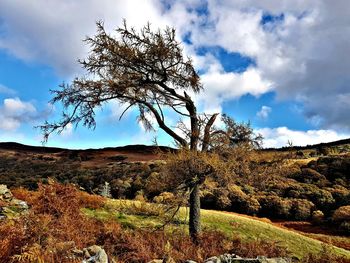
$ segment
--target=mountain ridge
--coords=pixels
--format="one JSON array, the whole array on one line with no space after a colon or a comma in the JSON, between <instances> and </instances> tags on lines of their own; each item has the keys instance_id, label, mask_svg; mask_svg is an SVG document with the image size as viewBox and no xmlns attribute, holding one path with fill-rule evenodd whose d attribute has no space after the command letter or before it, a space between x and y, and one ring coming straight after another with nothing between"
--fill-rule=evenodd
<instances>
[{"instance_id":1,"label":"mountain ridge","mask_svg":"<svg viewBox=\"0 0 350 263\"><path fill-rule=\"evenodd\" d=\"M139 144L121 146L111 147L94 148L78 149L73 149L57 147L37 146L23 144L15 142L0 142L0 150L12 150L27 151L41 153L56 153L64 151L81 152L112 151L138 152L153 152L157 150L166 151L173 151L176 149L171 147L165 146L159 146ZM337 146L346 144L350 144L350 138L345 139L324 143L320 143L311 145L301 146L286 146L279 148L263 148L262 151L278 151L299 150L316 149L314 148Z\"/></svg>"}]
</instances>

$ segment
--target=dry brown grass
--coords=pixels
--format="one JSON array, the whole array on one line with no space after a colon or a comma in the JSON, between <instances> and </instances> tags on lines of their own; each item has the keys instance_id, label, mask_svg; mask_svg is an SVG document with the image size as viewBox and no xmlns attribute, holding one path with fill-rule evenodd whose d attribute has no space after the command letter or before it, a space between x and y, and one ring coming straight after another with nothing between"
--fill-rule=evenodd
<instances>
[{"instance_id":1,"label":"dry brown grass","mask_svg":"<svg viewBox=\"0 0 350 263\"><path fill-rule=\"evenodd\" d=\"M288 256L288 251L275 242L263 241L256 241L244 242L239 238L232 240L222 233L215 231L204 231L197 245L193 244L187 233L182 230L176 230L172 232L123 229L115 220L107 220L103 221L88 217L81 213L81 208L88 207L92 209L104 206L104 198L80 192L74 185L63 185L52 181L47 185L40 184L38 191L33 192L22 189L17 189L13 191L16 197L28 202L31 207L30 213L17 219L0 222L0 263L21 262L81 262L81 258L73 256L72 248L80 249L95 244L102 246L110 257L117 262L146 262L153 259L172 257L177 263L190 259L200 262L209 257L226 253L234 253L242 256L253 257L260 255L271 257ZM320 256L314 255L309 255L307 263L327 261L315 261ZM334 262L349 263L343 259Z\"/></svg>"},{"instance_id":2,"label":"dry brown grass","mask_svg":"<svg viewBox=\"0 0 350 263\"><path fill-rule=\"evenodd\" d=\"M328 246L324 245L322 253L316 254L311 253L305 257L302 261L304 263L350 263L350 259L335 254Z\"/></svg>"}]
</instances>

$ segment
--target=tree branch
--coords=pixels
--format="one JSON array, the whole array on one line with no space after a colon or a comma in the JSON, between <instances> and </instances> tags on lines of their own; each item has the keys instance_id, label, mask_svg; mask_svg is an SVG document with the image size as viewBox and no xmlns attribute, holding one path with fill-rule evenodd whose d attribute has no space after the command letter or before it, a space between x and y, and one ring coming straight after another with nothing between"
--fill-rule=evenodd
<instances>
[{"instance_id":1,"label":"tree branch","mask_svg":"<svg viewBox=\"0 0 350 263\"><path fill-rule=\"evenodd\" d=\"M208 151L210 141L211 137L210 131L212 126L214 123L218 115L218 113L216 113L211 116L205 127L204 132L203 138L202 149L203 152Z\"/></svg>"}]
</instances>

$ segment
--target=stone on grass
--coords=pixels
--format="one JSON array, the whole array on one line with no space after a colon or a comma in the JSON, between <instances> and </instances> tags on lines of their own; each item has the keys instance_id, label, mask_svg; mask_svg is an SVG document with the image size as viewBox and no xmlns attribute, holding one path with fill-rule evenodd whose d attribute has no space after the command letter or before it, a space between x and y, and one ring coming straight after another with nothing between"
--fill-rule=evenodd
<instances>
[{"instance_id":1,"label":"stone on grass","mask_svg":"<svg viewBox=\"0 0 350 263\"><path fill-rule=\"evenodd\" d=\"M85 259L84 261L83 259L83 263L108 263L108 257L104 249L99 246L95 245L94 245L87 248L84 248L83 251Z\"/></svg>"}]
</instances>

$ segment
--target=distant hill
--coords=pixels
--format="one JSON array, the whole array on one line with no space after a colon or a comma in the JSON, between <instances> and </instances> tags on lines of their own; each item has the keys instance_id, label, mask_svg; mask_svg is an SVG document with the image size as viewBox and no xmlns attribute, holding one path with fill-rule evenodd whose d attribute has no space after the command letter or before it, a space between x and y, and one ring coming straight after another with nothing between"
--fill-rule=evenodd
<instances>
[{"instance_id":1,"label":"distant hill","mask_svg":"<svg viewBox=\"0 0 350 263\"><path fill-rule=\"evenodd\" d=\"M26 145L14 142L0 142L0 150L8 150L28 152L39 153L58 153L63 151L80 152L87 152L110 151L117 151L135 153L153 153L158 150L164 151L164 152L168 151L172 151L176 150L170 147L162 146L133 145L131 145L116 147L108 147L96 149L70 149L54 147L38 146L34 146Z\"/></svg>"},{"instance_id":2,"label":"distant hill","mask_svg":"<svg viewBox=\"0 0 350 263\"><path fill-rule=\"evenodd\" d=\"M109 147L97 149L67 149L55 147L33 146L12 142L2 142L0 145L0 156L11 156L15 155L18 160L23 160L28 158L32 160L58 160L64 158L71 161L82 161L84 167L91 167L102 166L114 161L138 162L151 161L161 159L161 153L177 151L171 147L159 146L135 145L130 145L119 147Z\"/></svg>"},{"instance_id":3,"label":"distant hill","mask_svg":"<svg viewBox=\"0 0 350 263\"><path fill-rule=\"evenodd\" d=\"M305 150L316 149L324 147L333 147L350 144L350 138L346 139L331 142L325 143L321 143L312 145L300 146L296 146L276 148L266 148L263 150L267 151L272 150L283 151L287 151L292 149L299 150Z\"/></svg>"},{"instance_id":4,"label":"distant hill","mask_svg":"<svg viewBox=\"0 0 350 263\"><path fill-rule=\"evenodd\" d=\"M160 150L160 151L164 152L169 151L175 151L175 149L170 147L164 146L158 146L136 145L129 145L117 147L108 147L96 149L69 149L54 147L38 146L34 146L26 145L14 142L0 142L0 150L9 150L25 152L40 153L57 153L65 151L73 152L88 153L95 153L101 151L105 152L107 151L114 152L135 153L139 153L150 154ZM265 148L262 150L267 151L273 150L276 151L287 151L292 149L297 150L303 150L316 149L324 147L334 147L344 145L350 145L350 138L326 143L321 143L312 145L300 146L285 147L277 148Z\"/></svg>"}]
</instances>

